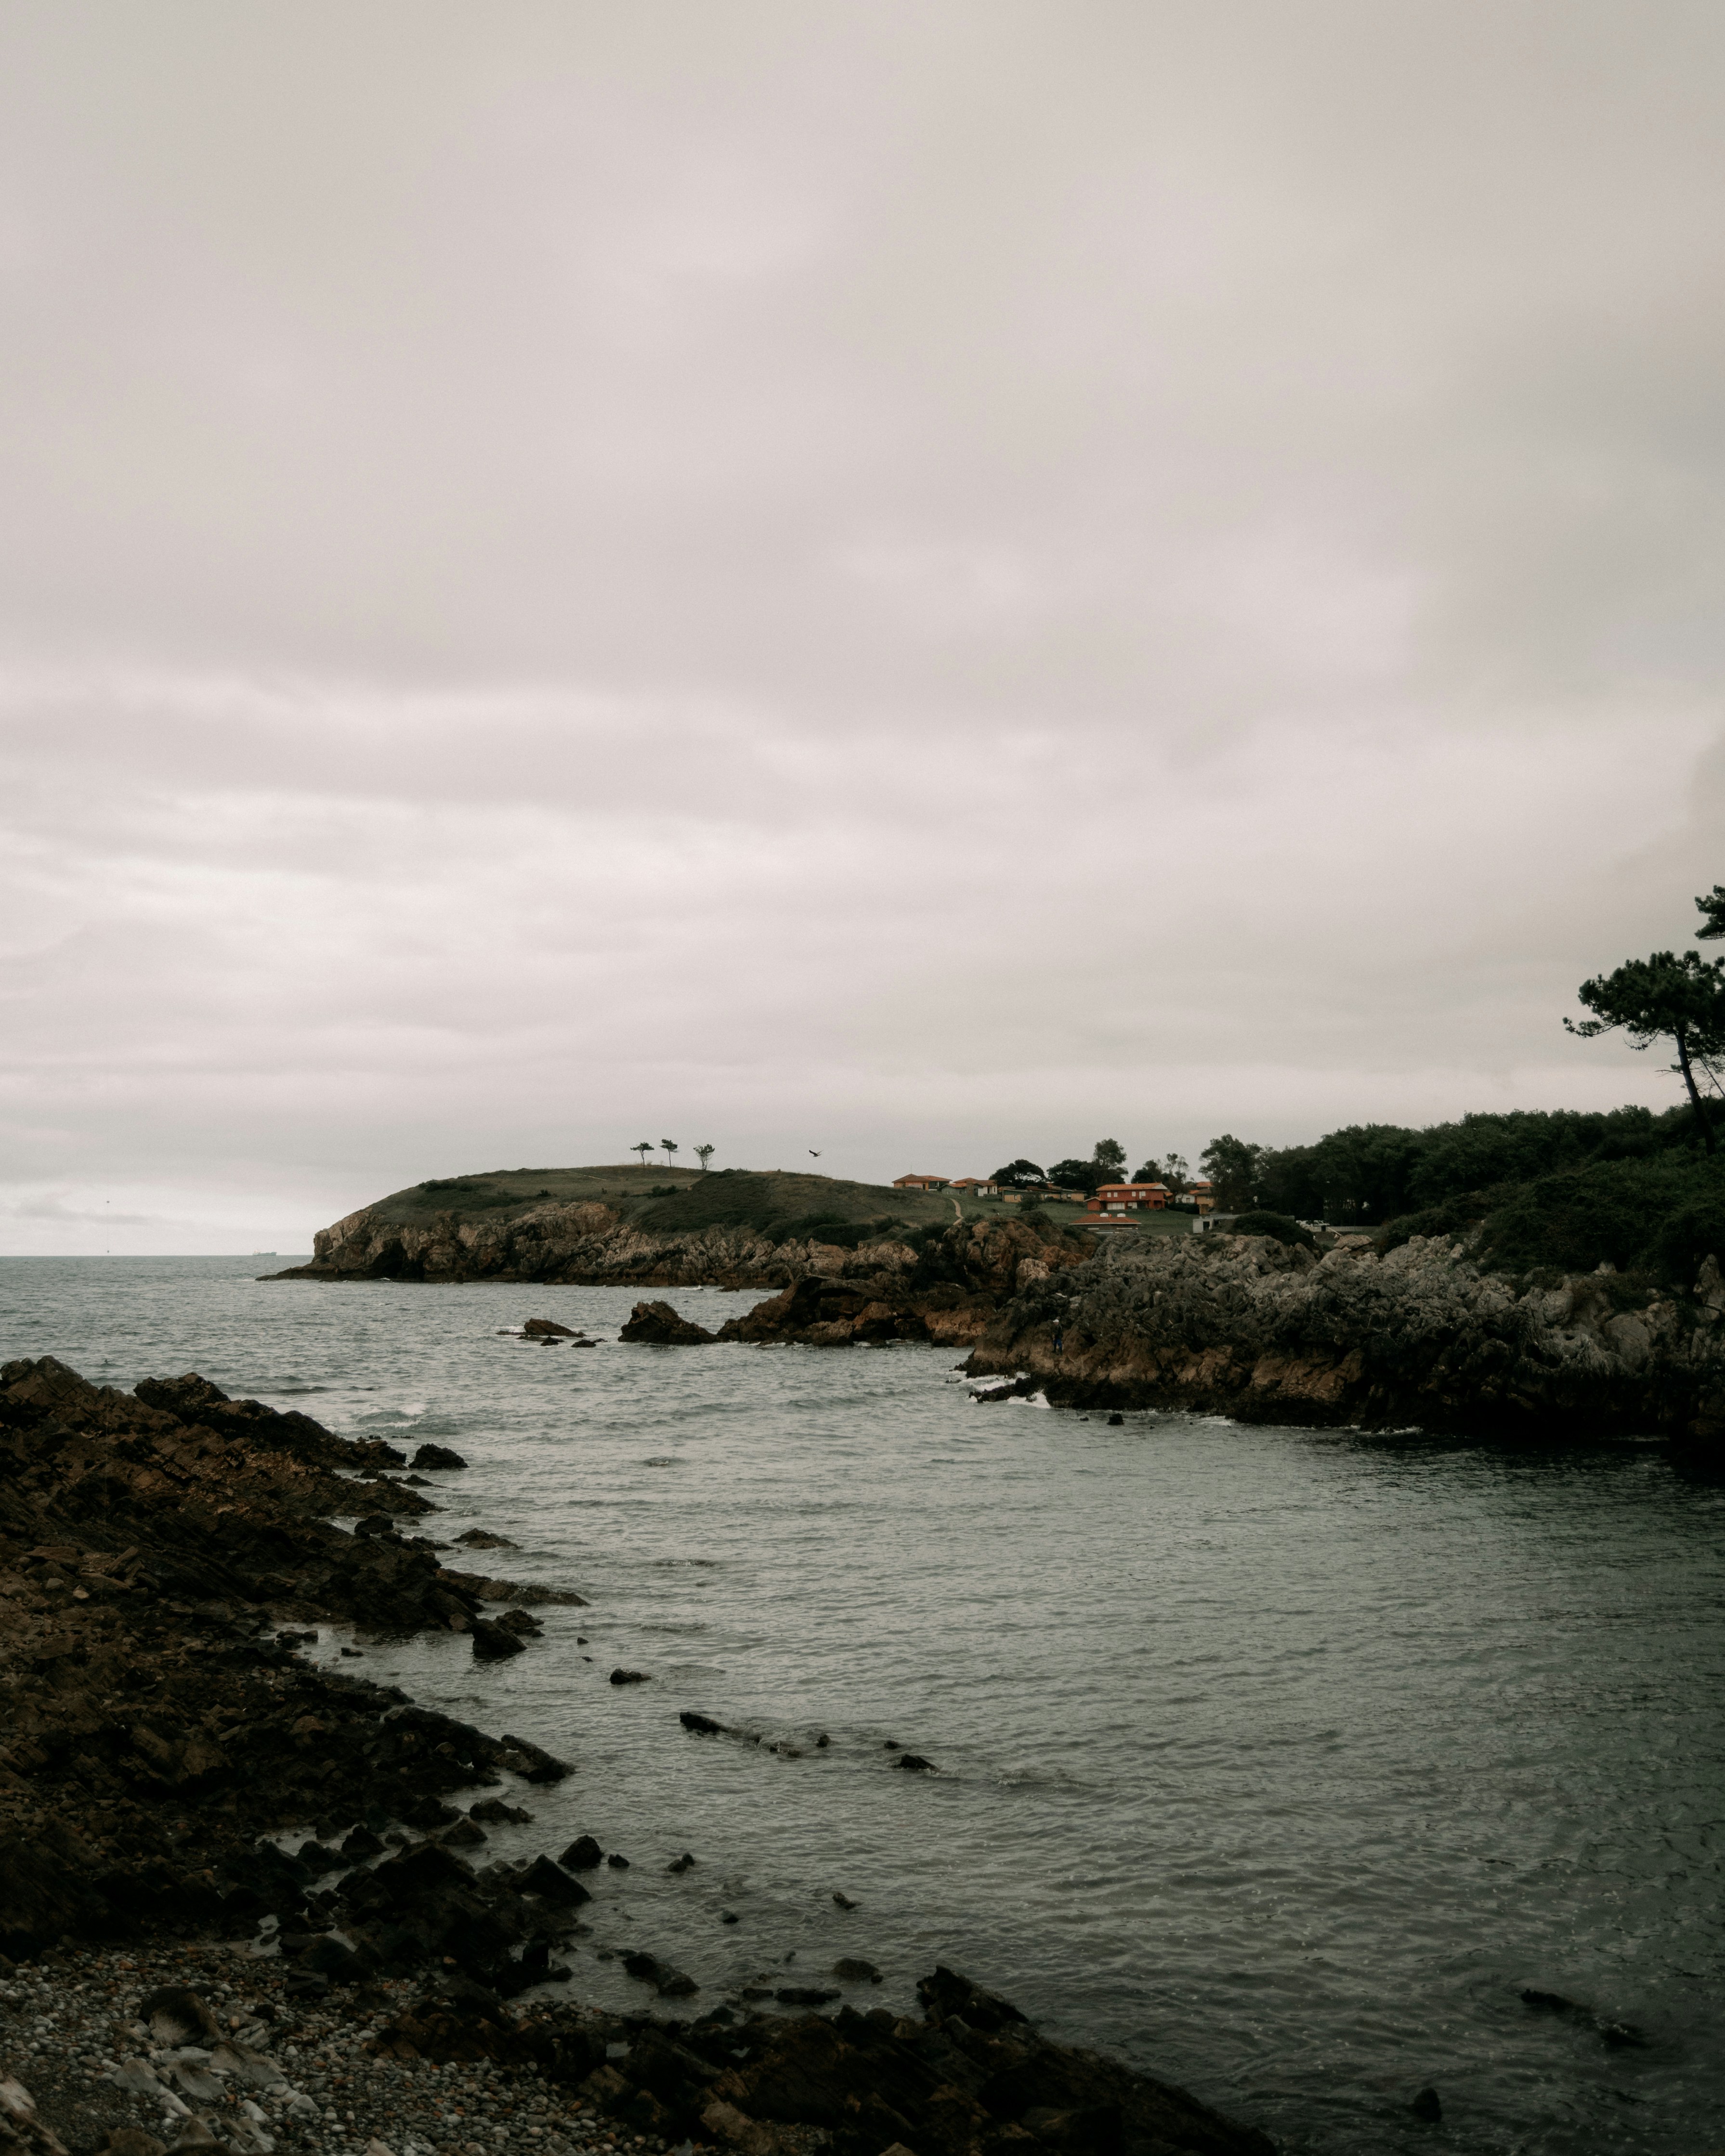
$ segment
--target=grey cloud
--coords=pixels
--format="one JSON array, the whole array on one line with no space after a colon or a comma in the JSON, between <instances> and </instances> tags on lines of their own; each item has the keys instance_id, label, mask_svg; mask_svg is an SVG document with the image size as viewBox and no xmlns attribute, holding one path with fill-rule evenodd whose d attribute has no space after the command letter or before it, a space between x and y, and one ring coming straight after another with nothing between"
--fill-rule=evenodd
<instances>
[{"instance_id":1,"label":"grey cloud","mask_svg":"<svg viewBox=\"0 0 1725 2156\"><path fill-rule=\"evenodd\" d=\"M1555 1023L1582 974L1688 931L1688 895L1720 877L1721 264L1714 110L1725 22L1711 8L1047 6L801 9L304 5L290 16L168 0L147 11L21 5L0 24L0 820L1 1183L77 1195L95 1178L157 1192L137 1214L275 1244L380 1187L456 1165L614 1156L642 1114L768 1165L805 1141L856 1173L1065 1150L1102 1132L1192 1152L1223 1126L1286 1140L1345 1118L1666 1096L1647 1060L1565 1041Z\"/></svg>"}]
</instances>

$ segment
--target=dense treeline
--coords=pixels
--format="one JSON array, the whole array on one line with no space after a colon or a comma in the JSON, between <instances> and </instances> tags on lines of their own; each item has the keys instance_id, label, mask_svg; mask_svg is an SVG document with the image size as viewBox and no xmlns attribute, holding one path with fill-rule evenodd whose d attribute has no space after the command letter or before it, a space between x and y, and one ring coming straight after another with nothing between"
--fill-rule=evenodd
<instances>
[{"instance_id":1,"label":"dense treeline","mask_svg":"<svg viewBox=\"0 0 1725 2156\"><path fill-rule=\"evenodd\" d=\"M1693 1114L1686 1106L1659 1113L1633 1105L1607 1111L1517 1111L1476 1114L1421 1130L1387 1124L1354 1125L1328 1133L1312 1144L1277 1149L1248 1147L1234 1140L1219 1140L1206 1158L1226 1147L1238 1149L1224 1180L1236 1210L1241 1199L1298 1218L1381 1224L1402 1214L1439 1207L1469 1194L1611 1163L1650 1161L1665 1154L1691 1154L1699 1141Z\"/></svg>"}]
</instances>

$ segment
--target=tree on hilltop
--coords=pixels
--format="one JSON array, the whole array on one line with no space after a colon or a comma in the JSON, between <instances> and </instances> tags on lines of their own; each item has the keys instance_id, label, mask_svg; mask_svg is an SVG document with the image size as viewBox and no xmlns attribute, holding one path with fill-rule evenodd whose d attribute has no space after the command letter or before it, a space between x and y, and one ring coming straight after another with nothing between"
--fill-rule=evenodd
<instances>
[{"instance_id":1,"label":"tree on hilltop","mask_svg":"<svg viewBox=\"0 0 1725 2156\"><path fill-rule=\"evenodd\" d=\"M1255 1202L1255 1191L1265 1151L1261 1147L1240 1139L1229 1133L1213 1140L1200 1157L1200 1163L1212 1183L1218 1209L1235 1213L1251 1209Z\"/></svg>"},{"instance_id":2,"label":"tree on hilltop","mask_svg":"<svg viewBox=\"0 0 1725 2156\"><path fill-rule=\"evenodd\" d=\"M1694 901L1698 911L1702 914L1705 925L1696 932L1697 940L1716 940L1725 937L1725 886L1715 885L1709 894L1697 896Z\"/></svg>"},{"instance_id":3,"label":"tree on hilltop","mask_svg":"<svg viewBox=\"0 0 1725 2156\"><path fill-rule=\"evenodd\" d=\"M1054 1163L1047 1171L1047 1181L1058 1187L1083 1190L1087 1194L1092 1194L1101 1183L1117 1179L1106 1173L1094 1158L1087 1160L1070 1158Z\"/></svg>"},{"instance_id":4,"label":"tree on hilltop","mask_svg":"<svg viewBox=\"0 0 1725 2156\"><path fill-rule=\"evenodd\" d=\"M1117 1181L1123 1177L1127 1162L1126 1152L1117 1141L1111 1137L1096 1142L1092 1157L1095 1164L1102 1172L1098 1179L1102 1182Z\"/></svg>"},{"instance_id":5,"label":"tree on hilltop","mask_svg":"<svg viewBox=\"0 0 1725 2156\"><path fill-rule=\"evenodd\" d=\"M640 1164L644 1167L646 1157L655 1150L652 1141L642 1141L636 1143L629 1149L640 1156Z\"/></svg>"},{"instance_id":6,"label":"tree on hilltop","mask_svg":"<svg viewBox=\"0 0 1725 2156\"><path fill-rule=\"evenodd\" d=\"M1047 1178L1043 1169L1032 1161L1021 1158L997 1170L991 1179L1002 1187L1010 1188L1040 1188L1045 1185Z\"/></svg>"},{"instance_id":7,"label":"tree on hilltop","mask_svg":"<svg viewBox=\"0 0 1725 2156\"><path fill-rule=\"evenodd\" d=\"M716 1148L711 1143L696 1144L692 1149L701 1163L701 1169L703 1173L707 1172L709 1161Z\"/></svg>"},{"instance_id":8,"label":"tree on hilltop","mask_svg":"<svg viewBox=\"0 0 1725 2156\"><path fill-rule=\"evenodd\" d=\"M1595 1015L1579 1024L1565 1016L1564 1029L1589 1040L1622 1029L1634 1048L1643 1051L1658 1040L1672 1042L1677 1060L1671 1068L1681 1075L1707 1152L1715 1152L1716 1138L1711 1112L1696 1082L1697 1065L1711 1078L1708 1060L1725 1051L1725 958L1707 961L1692 952L1656 952L1646 958L1626 962L1609 974L1584 982L1577 990L1578 1000ZM1725 934L1723 926L1700 932ZM1697 901L1707 915L1708 901Z\"/></svg>"},{"instance_id":9,"label":"tree on hilltop","mask_svg":"<svg viewBox=\"0 0 1725 2156\"><path fill-rule=\"evenodd\" d=\"M1173 1194L1179 1194L1189 1187L1189 1164L1185 1158L1172 1152L1164 1161L1151 1155L1131 1178L1136 1183L1162 1183Z\"/></svg>"},{"instance_id":10,"label":"tree on hilltop","mask_svg":"<svg viewBox=\"0 0 1725 2156\"><path fill-rule=\"evenodd\" d=\"M662 1138L659 1142L660 1149L664 1151L666 1156L668 1169L674 1165L674 1156L680 1148L677 1142Z\"/></svg>"}]
</instances>

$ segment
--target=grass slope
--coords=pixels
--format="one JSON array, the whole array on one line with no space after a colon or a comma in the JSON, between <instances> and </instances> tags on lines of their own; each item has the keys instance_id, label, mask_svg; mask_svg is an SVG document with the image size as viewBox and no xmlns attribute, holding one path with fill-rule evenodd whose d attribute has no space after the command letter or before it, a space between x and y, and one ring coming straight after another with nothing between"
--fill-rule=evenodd
<instances>
[{"instance_id":1,"label":"grass slope","mask_svg":"<svg viewBox=\"0 0 1725 2156\"><path fill-rule=\"evenodd\" d=\"M643 1228L665 1234L723 1226L754 1228L777 1240L813 1235L829 1241L854 1242L892 1229L904 1232L949 1226L957 1219L1014 1218L1021 1209L959 1194L905 1191L798 1171L701 1171L629 1165L490 1171L432 1179L385 1197L374 1209L378 1219L393 1224L424 1225L442 1212L510 1218L544 1203L603 1202ZM1065 1207L1049 1207L1041 1216L1050 1225L1080 1226L1085 1215Z\"/></svg>"}]
</instances>

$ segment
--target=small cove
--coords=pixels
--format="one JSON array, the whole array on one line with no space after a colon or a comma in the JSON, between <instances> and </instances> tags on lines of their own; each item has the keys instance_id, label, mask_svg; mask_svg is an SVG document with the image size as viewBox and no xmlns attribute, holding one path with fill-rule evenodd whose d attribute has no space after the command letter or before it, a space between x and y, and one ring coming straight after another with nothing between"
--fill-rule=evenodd
<instances>
[{"instance_id":1,"label":"small cove","mask_svg":"<svg viewBox=\"0 0 1725 2156\"><path fill-rule=\"evenodd\" d=\"M1470 2151L1676 2150L1711 2145L1725 2108L1719 1912L1725 1495L1644 1445L1527 1453L1420 1437L1248 1428L1190 1418L1100 1418L969 1404L952 1350L543 1349L497 1333L536 1314L613 1336L640 1290L256 1285L248 1260L15 1260L0 1263L6 1354L54 1353L100 1383L197 1369L230 1391L306 1410L344 1433L452 1444L472 1465L435 1481L439 1538L477 1524L521 1545L477 1558L487 1570L578 1587L590 1609L547 1611L545 1639L508 1665L477 1669L459 1639L369 1646L354 1669L482 1724L533 1738L578 1766L499 1853L592 1832L632 1866L602 1877L575 1987L618 2005L640 1996L595 1948L646 1945L717 1989L760 1975L814 1983L845 1953L878 1962L890 2005L938 1957L1006 1991L1057 2035L1105 2045L1312 2153L1430 2148L1407 2100L1428 2082L1445 2097L1444 2147ZM1646 2032L1645 2048L1613 2049L1590 2026L1522 2005L1524 1985L1563 1993ZM709 1326L756 1297L652 1290ZM762 1739L689 1738L676 1717L687 1707ZM889 1740L934 1760L932 1777L896 1770ZM619 1665L651 1681L612 1687Z\"/></svg>"}]
</instances>

